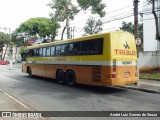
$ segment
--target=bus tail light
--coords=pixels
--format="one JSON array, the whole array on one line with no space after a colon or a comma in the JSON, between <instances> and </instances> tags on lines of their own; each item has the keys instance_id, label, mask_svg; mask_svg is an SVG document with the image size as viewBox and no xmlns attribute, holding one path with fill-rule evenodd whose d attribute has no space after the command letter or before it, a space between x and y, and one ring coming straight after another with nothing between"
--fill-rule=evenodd
<instances>
[{"instance_id":1,"label":"bus tail light","mask_svg":"<svg viewBox=\"0 0 160 120\"><path fill-rule=\"evenodd\" d=\"M115 74L111 74L111 78L116 78L118 76Z\"/></svg>"},{"instance_id":2,"label":"bus tail light","mask_svg":"<svg viewBox=\"0 0 160 120\"><path fill-rule=\"evenodd\" d=\"M116 72L116 59L113 59L113 72Z\"/></svg>"},{"instance_id":3,"label":"bus tail light","mask_svg":"<svg viewBox=\"0 0 160 120\"><path fill-rule=\"evenodd\" d=\"M108 73L107 78L117 78L117 74L109 74Z\"/></svg>"}]
</instances>

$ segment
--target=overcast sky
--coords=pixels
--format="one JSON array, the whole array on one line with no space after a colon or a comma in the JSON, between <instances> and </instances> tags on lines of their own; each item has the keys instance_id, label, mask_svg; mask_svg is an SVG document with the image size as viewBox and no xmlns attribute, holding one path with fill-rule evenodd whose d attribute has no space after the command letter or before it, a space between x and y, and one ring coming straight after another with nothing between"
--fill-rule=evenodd
<instances>
[{"instance_id":1,"label":"overcast sky","mask_svg":"<svg viewBox=\"0 0 160 120\"><path fill-rule=\"evenodd\" d=\"M1 0L0 3L0 26L1 28L6 27L10 27L12 31L13 30L16 28L18 28L21 23L26 21L31 18L36 17L48 17L49 19L49 14L51 11L51 9L46 5L52 0ZM122 20L114 20L117 15L117 18L124 14L125 15L123 16L128 15L133 11L133 0L103 0L103 3L107 4L106 11L108 13L105 17L101 19L103 22L107 22L104 25L104 31L111 31L117 29L121 24ZM75 20L71 22L71 27L75 27L76 32L77 36L82 34L81 32L83 28L81 27L84 26L87 19L87 18L91 17L91 13L90 15L88 12L84 14L84 13L82 10L75 18ZM133 21L133 17L128 17L130 18L124 19L126 21ZM140 0L140 9L142 9L142 4L143 0ZM111 20L113 22L108 22ZM97 19L100 17L96 17Z\"/></svg>"}]
</instances>

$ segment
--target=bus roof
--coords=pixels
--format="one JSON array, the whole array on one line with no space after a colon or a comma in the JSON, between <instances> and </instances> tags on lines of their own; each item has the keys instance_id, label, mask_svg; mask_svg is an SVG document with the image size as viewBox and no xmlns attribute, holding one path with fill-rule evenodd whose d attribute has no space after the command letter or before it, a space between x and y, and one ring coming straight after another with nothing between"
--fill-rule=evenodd
<instances>
[{"instance_id":1,"label":"bus roof","mask_svg":"<svg viewBox=\"0 0 160 120\"><path fill-rule=\"evenodd\" d=\"M111 32L102 33L98 34L90 35L82 37L70 39L55 41L53 42L40 44L32 46L27 47L25 50L30 49L44 47L55 45L66 43L80 41L86 40L89 39L87 40L92 39L108 34L117 33L126 33L131 34L131 33L123 31L113 31Z\"/></svg>"}]
</instances>

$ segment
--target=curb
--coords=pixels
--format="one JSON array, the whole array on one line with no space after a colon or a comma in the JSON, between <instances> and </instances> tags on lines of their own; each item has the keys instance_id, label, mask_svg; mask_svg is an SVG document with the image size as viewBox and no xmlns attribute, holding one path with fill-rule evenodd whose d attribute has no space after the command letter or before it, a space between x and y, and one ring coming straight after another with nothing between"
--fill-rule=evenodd
<instances>
[{"instance_id":1,"label":"curb","mask_svg":"<svg viewBox=\"0 0 160 120\"><path fill-rule=\"evenodd\" d=\"M140 79L144 80L142 79L151 80L160 81L160 79L156 78L140 78Z\"/></svg>"},{"instance_id":2,"label":"curb","mask_svg":"<svg viewBox=\"0 0 160 120\"><path fill-rule=\"evenodd\" d=\"M130 89L137 90L150 93L159 94L160 94L160 91L156 90L147 89L145 88L141 88L129 86L121 86L122 88L126 88Z\"/></svg>"}]
</instances>

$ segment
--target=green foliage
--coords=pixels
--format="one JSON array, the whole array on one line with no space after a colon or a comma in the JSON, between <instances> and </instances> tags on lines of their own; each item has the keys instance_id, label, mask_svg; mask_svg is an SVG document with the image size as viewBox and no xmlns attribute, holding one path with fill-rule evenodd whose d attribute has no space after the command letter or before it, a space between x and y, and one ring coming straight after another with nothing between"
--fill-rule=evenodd
<instances>
[{"instance_id":1,"label":"green foliage","mask_svg":"<svg viewBox=\"0 0 160 120\"><path fill-rule=\"evenodd\" d=\"M9 35L2 32L0 32L0 42L4 42L2 43L7 44L9 43Z\"/></svg>"},{"instance_id":2,"label":"green foliage","mask_svg":"<svg viewBox=\"0 0 160 120\"><path fill-rule=\"evenodd\" d=\"M133 34L134 32L134 24L131 22L128 23L124 21L122 23L122 27L120 27L121 30L129 32ZM138 25L138 35L142 40L143 38L143 24L142 23Z\"/></svg>"},{"instance_id":3,"label":"green foliage","mask_svg":"<svg viewBox=\"0 0 160 120\"><path fill-rule=\"evenodd\" d=\"M67 18L68 17L73 20L75 15L79 12L79 11L75 5L73 4L72 4L71 0L52 0L52 2L53 3L49 4L49 6L53 11L54 12L50 14L52 18L56 20L56 21L60 21L61 22L66 20Z\"/></svg>"},{"instance_id":4,"label":"green foliage","mask_svg":"<svg viewBox=\"0 0 160 120\"><path fill-rule=\"evenodd\" d=\"M62 21L66 20L66 19L69 14L69 19L72 19L73 20L75 15L81 10L79 9L85 10L90 9L93 15L94 14L98 14L101 16L99 17L104 17L106 13L104 10L104 7L105 9L106 5L102 3L102 0L77 0L77 4L80 6L75 7L77 6L73 4L72 0L52 0L52 3L48 4L49 6L53 11L53 13L51 13L51 16L58 21ZM80 9L77 8L79 7Z\"/></svg>"},{"instance_id":5,"label":"green foliage","mask_svg":"<svg viewBox=\"0 0 160 120\"><path fill-rule=\"evenodd\" d=\"M128 22L123 21L122 23L122 27L120 27L121 30L129 32L133 34L134 32L134 24L131 23L133 22L126 23ZM143 24L142 23L138 25L138 35L140 39L141 37L142 43L139 48L140 51L144 50L143 49Z\"/></svg>"},{"instance_id":6,"label":"green foliage","mask_svg":"<svg viewBox=\"0 0 160 120\"><path fill-rule=\"evenodd\" d=\"M52 0L52 3L48 4L49 6L53 11L54 12L49 15L54 19L59 22L64 22L66 19L66 24L63 29L61 39L63 39L63 34L67 26L68 29L69 27L69 25L67 21L72 20L73 20L76 14L79 13L80 10L85 10L90 9L93 15L94 14L98 14L101 16L99 17L104 17L106 13L105 14L104 7L105 9L106 5L102 3L102 0L77 0L77 2L78 6L77 6L72 3L76 3L71 0ZM67 33L68 35L68 32Z\"/></svg>"},{"instance_id":7,"label":"green foliage","mask_svg":"<svg viewBox=\"0 0 160 120\"><path fill-rule=\"evenodd\" d=\"M12 39L11 39L13 46L18 46L16 47L23 46L25 45L24 40L24 38L23 37L19 37L18 33L16 32L18 31L14 31L12 34L12 38L11 36Z\"/></svg>"},{"instance_id":8,"label":"green foliage","mask_svg":"<svg viewBox=\"0 0 160 120\"><path fill-rule=\"evenodd\" d=\"M55 37L57 35L55 35L57 32L57 29L60 28L60 25L54 21L48 18L39 17L37 18L32 18L21 24L19 28L17 30L18 33L28 33L28 34L33 36L37 34L42 38L45 38L46 36L50 37L50 36L54 37L53 36ZM56 33L53 34L53 31L56 31Z\"/></svg>"},{"instance_id":9,"label":"green foliage","mask_svg":"<svg viewBox=\"0 0 160 120\"><path fill-rule=\"evenodd\" d=\"M106 13L104 10L104 7L105 9L106 5L102 3L102 0L77 0L78 3L80 7L84 10L90 9L93 15L94 14L98 14L101 16L99 17L104 17Z\"/></svg>"},{"instance_id":10,"label":"green foliage","mask_svg":"<svg viewBox=\"0 0 160 120\"><path fill-rule=\"evenodd\" d=\"M86 26L84 28L85 34L90 34L88 35L96 34L101 31L103 30L102 25L102 21L101 20L97 20L97 21L92 17L88 19L86 23Z\"/></svg>"},{"instance_id":11,"label":"green foliage","mask_svg":"<svg viewBox=\"0 0 160 120\"><path fill-rule=\"evenodd\" d=\"M126 23L128 22L123 21L122 23L122 27L119 28L122 30L127 31L133 34L134 28L134 24L133 26L132 22Z\"/></svg>"}]
</instances>

